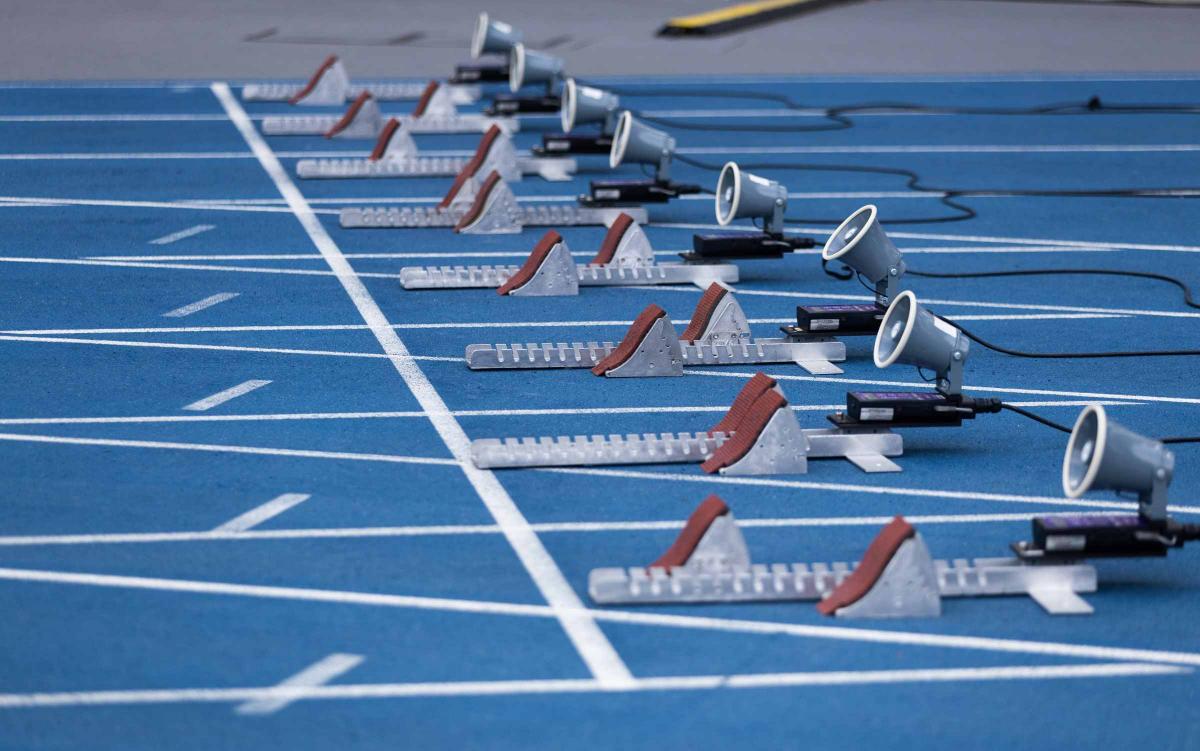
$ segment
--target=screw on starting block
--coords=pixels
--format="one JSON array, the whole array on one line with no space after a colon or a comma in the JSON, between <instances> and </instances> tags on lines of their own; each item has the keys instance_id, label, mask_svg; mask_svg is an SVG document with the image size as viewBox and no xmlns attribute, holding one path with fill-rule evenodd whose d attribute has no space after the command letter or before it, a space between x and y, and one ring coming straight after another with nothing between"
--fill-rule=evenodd
<instances>
[{"instance_id":1,"label":"screw on starting block","mask_svg":"<svg viewBox=\"0 0 1200 751\"><path fill-rule=\"evenodd\" d=\"M589 594L596 603L608 605L814 601L822 614L848 618L940 617L942 598L1020 595L1030 596L1052 615L1092 613L1092 607L1078 595L1097 590L1097 573L1091 565L1029 565L1011 557L948 561L934 560L919 533L901 517L894 518L871 543L860 562L754 564L734 516L722 499L713 494L698 506L666 553L647 567L593 569L589 575Z\"/></svg>"},{"instance_id":2,"label":"screw on starting block","mask_svg":"<svg viewBox=\"0 0 1200 751\"><path fill-rule=\"evenodd\" d=\"M298 160L297 173L300 178L380 178L457 176L465 173L470 177L498 170L504 180L519 181L524 174L536 174L549 181L568 181L576 169L576 160L565 158L544 158L517 154L509 135L494 124L482 138L472 158L438 157L421 157L408 129L394 116L383 127L373 150L368 158L327 158Z\"/></svg>"},{"instance_id":3,"label":"screw on starting block","mask_svg":"<svg viewBox=\"0 0 1200 751\"><path fill-rule=\"evenodd\" d=\"M466 349L467 365L473 369L529 369L603 367L597 374L612 377L632 377L681 375L684 366L702 366L795 363L814 375L843 372L832 362L845 360L845 344L822 337L753 339L747 318L731 292L715 281L701 298L688 327L680 338L663 310L655 305L649 306L638 318L617 347L606 341L602 346L560 343L536 345L471 345ZM619 354L617 360L605 361Z\"/></svg>"},{"instance_id":4,"label":"screw on starting block","mask_svg":"<svg viewBox=\"0 0 1200 751\"><path fill-rule=\"evenodd\" d=\"M759 372L744 386L720 422L707 431L655 434L606 435L480 439L472 442L472 459L479 468L520 468L566 466L597 466L634 464L697 463L709 474L742 475L805 474L809 458L844 458L867 472L899 471L899 466L886 457L903 455L903 441L899 435L885 430L863 430L801 429L795 412L790 408L775 380Z\"/></svg>"},{"instance_id":5,"label":"screw on starting block","mask_svg":"<svg viewBox=\"0 0 1200 751\"><path fill-rule=\"evenodd\" d=\"M611 225L622 212L616 209L587 209L574 204L537 202L521 205L498 173L494 169L476 190L474 177L458 179L437 207L349 207L340 212L340 225L345 228L412 228L451 227L456 232L467 234L505 234L518 233L526 226L556 226ZM645 222L647 217L644 209L626 210L636 221ZM469 208L462 208L470 199Z\"/></svg>"},{"instance_id":6,"label":"screw on starting block","mask_svg":"<svg viewBox=\"0 0 1200 751\"><path fill-rule=\"evenodd\" d=\"M407 83L369 82L356 85L352 83L343 64L336 55L330 55L305 84L253 83L245 85L242 90L242 98L246 101L260 101L287 102L294 105L341 105L365 92L382 101L416 100L420 98L425 88L423 84ZM465 104L477 101L480 96L480 87L476 85L463 85L456 83L446 88L454 103Z\"/></svg>"},{"instance_id":7,"label":"screw on starting block","mask_svg":"<svg viewBox=\"0 0 1200 751\"><path fill-rule=\"evenodd\" d=\"M400 270L400 285L406 289L442 289L499 288L502 295L527 296L576 295L580 286L635 286L692 283L703 288L714 282L734 283L738 281L738 268L730 264L698 264L676 263L656 264L649 238L629 214L621 213L610 227L596 256L584 266L577 265L565 240L553 229L547 232L523 265L441 266L405 267Z\"/></svg>"},{"instance_id":8,"label":"screw on starting block","mask_svg":"<svg viewBox=\"0 0 1200 751\"><path fill-rule=\"evenodd\" d=\"M280 136L289 135L323 135L328 138L365 139L377 139L383 131L384 119L377 100L370 92L363 91L359 94L343 115L292 115L267 117L263 119L261 129L264 135ZM412 114L396 116L409 133L462 133L485 132L494 125L509 133L519 130L519 123L473 114L455 114L452 97L442 92L444 87L434 80L427 85Z\"/></svg>"}]
</instances>

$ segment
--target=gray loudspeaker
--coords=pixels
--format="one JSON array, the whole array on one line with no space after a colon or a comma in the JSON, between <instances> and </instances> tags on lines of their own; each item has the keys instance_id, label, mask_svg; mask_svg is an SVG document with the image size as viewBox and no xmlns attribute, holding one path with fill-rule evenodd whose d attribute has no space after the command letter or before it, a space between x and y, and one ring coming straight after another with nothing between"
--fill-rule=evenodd
<instances>
[{"instance_id":1,"label":"gray loudspeaker","mask_svg":"<svg viewBox=\"0 0 1200 751\"><path fill-rule=\"evenodd\" d=\"M938 390L945 395L960 395L962 386L962 369L967 357L970 342L957 328L937 318L921 306L911 291L899 293L889 307L881 323L874 345L873 356L877 367L886 368L898 361L936 372Z\"/></svg>"},{"instance_id":2,"label":"gray loudspeaker","mask_svg":"<svg viewBox=\"0 0 1200 751\"><path fill-rule=\"evenodd\" d=\"M560 113L563 133L570 133L576 125L597 122L602 123L602 135L611 135L615 127L619 105L619 99L617 95L607 91L577 84L573 78L567 78L565 82Z\"/></svg>"},{"instance_id":3,"label":"gray loudspeaker","mask_svg":"<svg viewBox=\"0 0 1200 751\"><path fill-rule=\"evenodd\" d=\"M545 83L549 88L553 88L554 83L562 77L565 62L560 58L534 50L527 50L523 44L517 43L511 48L509 68L509 84L511 91L516 92L524 86L530 84Z\"/></svg>"},{"instance_id":4,"label":"gray loudspeaker","mask_svg":"<svg viewBox=\"0 0 1200 751\"><path fill-rule=\"evenodd\" d=\"M880 225L876 205L865 205L850 216L831 234L822 251L822 258L826 261L839 260L874 285L878 303L885 306L898 291L897 282L907 269L902 256Z\"/></svg>"},{"instance_id":5,"label":"gray loudspeaker","mask_svg":"<svg viewBox=\"0 0 1200 751\"><path fill-rule=\"evenodd\" d=\"M514 46L522 41L523 36L522 32L503 22L490 20L487 12L482 12L479 16L472 37L471 56L478 59L482 54L493 53L508 54Z\"/></svg>"},{"instance_id":6,"label":"gray loudspeaker","mask_svg":"<svg viewBox=\"0 0 1200 751\"><path fill-rule=\"evenodd\" d=\"M1068 498L1078 498L1087 491L1107 489L1137 494L1141 515L1156 521L1167 520L1167 489L1173 477L1174 456L1162 442L1137 434L1108 419L1103 405L1093 404L1086 406L1076 422L1069 440L1063 462L1063 489Z\"/></svg>"},{"instance_id":7,"label":"gray loudspeaker","mask_svg":"<svg viewBox=\"0 0 1200 751\"><path fill-rule=\"evenodd\" d=\"M724 165L718 179L715 198L715 210L718 223L724 227L734 219L747 217L764 218L764 232L777 235L783 234L783 222L787 201L787 188L779 183L742 171L735 162L730 161Z\"/></svg>"},{"instance_id":8,"label":"gray loudspeaker","mask_svg":"<svg viewBox=\"0 0 1200 751\"><path fill-rule=\"evenodd\" d=\"M669 180L670 166L676 143L674 138L664 132L645 125L635 120L627 109L621 113L614 132L609 162L611 167L615 168L625 162L652 164L656 165L656 179L662 181Z\"/></svg>"}]
</instances>

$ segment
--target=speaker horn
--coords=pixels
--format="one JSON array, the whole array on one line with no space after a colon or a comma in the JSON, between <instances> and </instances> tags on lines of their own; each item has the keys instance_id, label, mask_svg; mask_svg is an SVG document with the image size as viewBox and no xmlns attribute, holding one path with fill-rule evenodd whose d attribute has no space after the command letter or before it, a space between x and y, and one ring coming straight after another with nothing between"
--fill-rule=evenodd
<instances>
[{"instance_id":1,"label":"speaker horn","mask_svg":"<svg viewBox=\"0 0 1200 751\"><path fill-rule=\"evenodd\" d=\"M866 205L854 212L831 234L822 251L822 260L827 261L839 260L874 285L877 301L881 305L887 305L892 297L898 290L895 286L906 271L906 266L903 258L879 223L877 207L873 205Z\"/></svg>"},{"instance_id":2,"label":"speaker horn","mask_svg":"<svg viewBox=\"0 0 1200 751\"><path fill-rule=\"evenodd\" d=\"M601 123L601 134L611 136L615 127L619 104L619 97L611 92L578 84L573 78L567 78L565 82L560 113L563 132L570 133L577 125L589 123Z\"/></svg>"},{"instance_id":3,"label":"speaker horn","mask_svg":"<svg viewBox=\"0 0 1200 751\"><path fill-rule=\"evenodd\" d=\"M522 41L523 33L508 24L500 21L490 20L487 12L480 12L472 35L471 54L472 58L478 58L485 54L491 53L508 54L514 46Z\"/></svg>"},{"instance_id":4,"label":"speaker horn","mask_svg":"<svg viewBox=\"0 0 1200 751\"><path fill-rule=\"evenodd\" d=\"M627 109L621 113L614 132L609 162L611 167L615 168L625 162L656 165L656 181L668 181L670 176L670 166L676 143L674 138L664 132L645 125L635 120Z\"/></svg>"},{"instance_id":5,"label":"speaker horn","mask_svg":"<svg viewBox=\"0 0 1200 751\"><path fill-rule=\"evenodd\" d=\"M562 77L565 62L560 58L534 50L527 50L523 44L517 42L510 51L509 80L510 91L516 92L526 85L530 84L545 83L549 89Z\"/></svg>"},{"instance_id":6,"label":"speaker horn","mask_svg":"<svg viewBox=\"0 0 1200 751\"><path fill-rule=\"evenodd\" d=\"M904 291L895 297L881 321L873 351L874 362L878 368L885 368L899 362L934 371L937 375L937 390L945 395L961 395L962 381L962 369L967 357L970 342L957 328L937 318L922 306L911 291Z\"/></svg>"},{"instance_id":7,"label":"speaker horn","mask_svg":"<svg viewBox=\"0 0 1200 751\"><path fill-rule=\"evenodd\" d=\"M718 223L722 226L728 225L736 218L750 217L763 219L765 233L782 236L784 215L787 202L787 188L779 183L741 170L735 162L730 161L725 164L720 173L715 194L715 212Z\"/></svg>"},{"instance_id":8,"label":"speaker horn","mask_svg":"<svg viewBox=\"0 0 1200 751\"><path fill-rule=\"evenodd\" d=\"M1137 494L1141 516L1156 521L1167 520L1167 489L1172 479L1174 466L1174 454L1161 442L1138 434L1110 420L1103 406L1092 404L1085 407L1075 423L1064 455L1062 480L1064 493L1070 498L1078 498L1090 490L1110 490Z\"/></svg>"}]
</instances>

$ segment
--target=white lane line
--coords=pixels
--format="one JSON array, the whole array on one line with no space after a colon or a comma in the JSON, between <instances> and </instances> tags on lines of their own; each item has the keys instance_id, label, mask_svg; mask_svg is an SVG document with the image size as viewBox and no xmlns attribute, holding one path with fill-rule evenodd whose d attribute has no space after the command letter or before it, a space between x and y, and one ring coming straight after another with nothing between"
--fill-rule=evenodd
<instances>
[{"instance_id":1,"label":"white lane line","mask_svg":"<svg viewBox=\"0 0 1200 751\"><path fill-rule=\"evenodd\" d=\"M1003 503L1034 504L1129 511L1137 508L1137 503L1088 499L1069 499L1061 497L918 488L910 488L776 479L760 477L690 474L580 467L582 468L548 468L535 470L540 472L663 482L738 485L867 494L873 495ZM1172 511L1182 513L1200 513L1200 506L1171 506Z\"/></svg>"},{"instance_id":2,"label":"white lane line","mask_svg":"<svg viewBox=\"0 0 1200 751\"><path fill-rule=\"evenodd\" d=\"M183 203L182 202L135 200L65 198L59 197L34 197L0 196L0 203L15 207L52 207L77 206L127 208L160 208L199 211L211 210L218 211L273 213L289 213L286 207L280 206L233 204L216 201ZM331 210L325 213L338 213Z\"/></svg>"},{"instance_id":3,"label":"white lane line","mask_svg":"<svg viewBox=\"0 0 1200 751\"><path fill-rule=\"evenodd\" d=\"M843 146L738 146L694 147L677 149L676 153L697 155L718 154L846 154L854 153L873 154L940 153L944 154L957 153L974 154L979 153L1002 154L1047 153L1122 153L1195 152L1200 151L1200 144L1183 143L1179 144L1058 144L1024 145L983 144L873 145Z\"/></svg>"},{"instance_id":4,"label":"white lane line","mask_svg":"<svg viewBox=\"0 0 1200 751\"><path fill-rule=\"evenodd\" d=\"M458 466L459 461L452 459L384 454L377 454L233 445L95 438L91 438L13 433L0 433L0 441L43 443L69 445L177 450L254 455L393 463L427 465Z\"/></svg>"},{"instance_id":5,"label":"white lane line","mask_svg":"<svg viewBox=\"0 0 1200 751\"><path fill-rule=\"evenodd\" d=\"M694 147L677 149L677 153L696 155L734 154L807 154L964 153L968 154L981 153L1015 154L1034 153L1183 153L1200 151L1200 144L1177 143L1173 144L1043 144L1018 145L998 144L964 144L825 146L734 146ZM219 160L255 158L251 152L225 151L201 152L56 152L0 153L0 161L78 161L111 160ZM279 158L365 158L369 152L355 149L307 151L277 151ZM422 154L433 156L470 156L471 150L452 149L448 150L422 150Z\"/></svg>"},{"instance_id":6,"label":"white lane line","mask_svg":"<svg viewBox=\"0 0 1200 751\"><path fill-rule=\"evenodd\" d=\"M950 635L883 629L802 624L590 608L584 611L590 618L608 622L735 633L773 634L844 641L1058 656L1069 658L1200 666L1200 653L958 635ZM49 583L114 588L273 599L519 617L555 618L559 615L552 607L545 605L306 588L27 569L0 568L0 580Z\"/></svg>"},{"instance_id":7,"label":"white lane line","mask_svg":"<svg viewBox=\"0 0 1200 751\"><path fill-rule=\"evenodd\" d=\"M267 695L249 700L239 705L235 710L238 714L251 715L263 715L277 712L293 702L305 697L314 688L321 687L360 664L365 659L359 655L340 653L334 653L311 665L272 688Z\"/></svg>"},{"instance_id":8,"label":"white lane line","mask_svg":"<svg viewBox=\"0 0 1200 751\"><path fill-rule=\"evenodd\" d=\"M188 327L147 327L117 328L0 330L0 334L36 336L65 335L247 332L284 331L323 331L366 330L368 326L361 324L325 324L321 325L206 326ZM1126 318L1131 317L1123 314L1089 313L1043 314L978 314L956 315L954 320L967 321L1095 320ZM509 328L598 327L604 326L628 327L632 321L614 320L595 320L591 321L504 321L503 326ZM463 329L495 329L497 322L435 322L391 325L398 330ZM795 318L751 318L747 321L752 324L782 324L795 322ZM687 325L688 319L672 319L672 324Z\"/></svg>"},{"instance_id":9,"label":"white lane line","mask_svg":"<svg viewBox=\"0 0 1200 751\"><path fill-rule=\"evenodd\" d=\"M184 317L226 301L236 298L240 293L225 292L215 294L203 299L175 309L163 314L163 317Z\"/></svg>"},{"instance_id":10,"label":"white lane line","mask_svg":"<svg viewBox=\"0 0 1200 751\"><path fill-rule=\"evenodd\" d=\"M765 688L1029 680L1085 679L1177 675L1193 672L1187 667L1124 662L1114 663L915 669L678 676L639 678L615 690L594 679L551 679L455 682L354 684L317 686L153 689L0 694L0 709L161 704L247 702L261 703L321 700L349 700L484 696L552 695L594 693Z\"/></svg>"},{"instance_id":11,"label":"white lane line","mask_svg":"<svg viewBox=\"0 0 1200 751\"><path fill-rule=\"evenodd\" d=\"M18 257L0 257L0 263L21 263L63 265L102 266L125 268L149 268L154 269L211 271L257 273L309 276L333 276L330 271L315 269L298 269L275 267L249 267L237 266L175 263L125 262L102 260L58 258ZM397 273L360 273L359 277L397 279Z\"/></svg>"},{"instance_id":12,"label":"white lane line","mask_svg":"<svg viewBox=\"0 0 1200 751\"><path fill-rule=\"evenodd\" d=\"M356 358L383 359L388 356L380 353L368 353L279 348L247 347L232 345L209 345L167 342L109 340L78 338L0 335L0 341L15 341L35 343L80 344L140 348L221 351L272 354L282 354ZM439 356L423 356L410 356L416 360L454 362L463 362L463 357Z\"/></svg>"},{"instance_id":13,"label":"white lane line","mask_svg":"<svg viewBox=\"0 0 1200 751\"><path fill-rule=\"evenodd\" d=\"M182 407L182 409L190 411L205 411L270 384L271 380L252 379L209 396Z\"/></svg>"},{"instance_id":14,"label":"white lane line","mask_svg":"<svg viewBox=\"0 0 1200 751\"><path fill-rule=\"evenodd\" d=\"M57 545L130 544L156 544L160 543L335 539L428 537L501 534L501 530L496 524L486 525L423 525L390 527L269 529L240 532L204 531L0 536L0 547ZM662 520L656 521L573 522L536 523L530 526L540 534L557 534L668 531L683 529L684 520ZM883 516L757 518L737 517L740 528L813 528L859 526L875 527L889 524L895 514ZM1076 516L1078 511L983 514L905 514L897 510L912 525L979 524L1028 521L1035 517ZM1117 515L1123 512L1095 511L1090 515Z\"/></svg>"},{"instance_id":15,"label":"white lane line","mask_svg":"<svg viewBox=\"0 0 1200 751\"><path fill-rule=\"evenodd\" d=\"M430 414L431 422L496 521L504 530L507 539L594 677L606 686L617 687L631 683L633 676L596 622L582 610L582 602L506 490L492 472L475 468L470 458L470 440L424 373L411 358L406 347L351 266L230 91L226 83L214 83L211 88L232 122L239 131L341 284L423 410Z\"/></svg>"},{"instance_id":16,"label":"white lane line","mask_svg":"<svg viewBox=\"0 0 1200 751\"><path fill-rule=\"evenodd\" d=\"M1084 313L1175 318L1200 318L1200 312L1141 309L1109 308L1021 303L1005 303L986 301L974 301L953 299L929 298L923 296L920 302L931 305L948 305L952 306L1059 312ZM752 290L738 285L737 294L741 296L755 296L812 299L824 299L854 301L866 301L875 300L873 296L854 294L825 293L804 291ZM656 290L700 294L703 292L693 286L659 285Z\"/></svg>"},{"instance_id":17,"label":"white lane line","mask_svg":"<svg viewBox=\"0 0 1200 751\"><path fill-rule=\"evenodd\" d=\"M1006 236L988 236L902 231L894 231L889 228L888 233L891 238L937 241L1046 246L1059 245L1068 247L1122 250L1138 250L1193 253L1200 253L1200 246L1159 244L1103 242L1038 238L1026 238ZM655 222L650 226L665 228L718 230L728 230L719 224L680 222ZM791 229L798 233L829 236L832 230L828 227L796 227Z\"/></svg>"},{"instance_id":18,"label":"white lane line","mask_svg":"<svg viewBox=\"0 0 1200 751\"><path fill-rule=\"evenodd\" d=\"M215 229L215 225L205 224L200 224L149 241L149 244L158 245L164 245L173 243Z\"/></svg>"},{"instance_id":19,"label":"white lane line","mask_svg":"<svg viewBox=\"0 0 1200 751\"><path fill-rule=\"evenodd\" d=\"M1133 401L1186 404L1200 404L1200 398L1167 396L1117 394L1098 392L1082 392L979 385L981 386L963 386L964 390L984 392L998 392L1029 395L1106 400ZM902 381L838 377L785 375L776 374L771 377L780 380L786 380L897 387L908 389L930 389L929 382ZM691 369L685 375L749 379L756 374L750 372L722 371Z\"/></svg>"},{"instance_id":20,"label":"white lane line","mask_svg":"<svg viewBox=\"0 0 1200 751\"><path fill-rule=\"evenodd\" d=\"M428 416L423 410L407 411L276 413L193 415L97 416L33 418L0 418L0 425L136 424L211 422L256 422L322 420L345 420L422 418ZM670 413L687 414L705 413L710 414L725 413L729 405L693 406L669 406L489 409L485 410L453 410L449 413L455 417L566 416L611 415ZM1052 408L1080 407L1098 403L1104 406L1145 406L1140 402L1105 400L1044 400L1040 401L1010 401L1013 406ZM841 410L845 404L789 404L790 408L797 412Z\"/></svg>"},{"instance_id":21,"label":"white lane line","mask_svg":"<svg viewBox=\"0 0 1200 751\"><path fill-rule=\"evenodd\" d=\"M287 493L281 495L220 525L213 530L214 533L241 533L247 531L309 499L311 494Z\"/></svg>"}]
</instances>

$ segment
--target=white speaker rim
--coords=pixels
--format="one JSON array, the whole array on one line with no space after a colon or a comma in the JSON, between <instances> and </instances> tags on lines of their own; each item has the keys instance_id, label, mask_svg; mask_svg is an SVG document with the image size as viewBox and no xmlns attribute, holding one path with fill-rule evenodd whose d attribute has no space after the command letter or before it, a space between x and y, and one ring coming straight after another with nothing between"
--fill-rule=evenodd
<instances>
[{"instance_id":1,"label":"white speaker rim","mask_svg":"<svg viewBox=\"0 0 1200 751\"><path fill-rule=\"evenodd\" d=\"M566 78L564 85L560 115L561 123L564 133L568 133L574 128L577 109L577 95L576 84L573 78Z\"/></svg>"},{"instance_id":2,"label":"white speaker rim","mask_svg":"<svg viewBox=\"0 0 1200 751\"><path fill-rule=\"evenodd\" d=\"M525 68L525 47L521 42L513 46L511 53L509 75L509 82L510 90L515 93L520 89L523 83Z\"/></svg>"},{"instance_id":3,"label":"white speaker rim","mask_svg":"<svg viewBox=\"0 0 1200 751\"><path fill-rule=\"evenodd\" d=\"M716 219L721 226L727 226L737 215L737 210L740 204L742 189L742 177L740 168L736 162L730 161L724 165L718 179L715 201L715 207ZM723 216L721 210L721 196L723 192L721 186L725 175L728 170L732 170L733 180L733 194L728 214Z\"/></svg>"},{"instance_id":4,"label":"white speaker rim","mask_svg":"<svg viewBox=\"0 0 1200 751\"><path fill-rule=\"evenodd\" d=\"M1064 493L1069 498L1079 498L1090 489L1098 474L1106 446L1108 427L1108 420L1104 407L1099 404L1088 404L1080 414L1073 428L1064 457L1062 479ZM1082 480L1074 490L1071 486L1069 475L1071 458L1077 441L1080 437L1079 431L1086 418L1093 413L1096 417L1097 429L1092 458Z\"/></svg>"},{"instance_id":5,"label":"white speaker rim","mask_svg":"<svg viewBox=\"0 0 1200 751\"><path fill-rule=\"evenodd\" d=\"M631 111L625 110L620 115L614 134L609 160L610 168L616 168L622 163L628 143L633 124Z\"/></svg>"},{"instance_id":6,"label":"white speaker rim","mask_svg":"<svg viewBox=\"0 0 1200 751\"><path fill-rule=\"evenodd\" d=\"M871 203L858 209L839 225L837 229L830 235L822 251L822 258L827 261L836 260L853 250L862 238L877 221L877 207ZM843 231L864 212L871 214L861 230L857 233L854 238L839 250L831 254L830 247Z\"/></svg>"},{"instance_id":7,"label":"white speaker rim","mask_svg":"<svg viewBox=\"0 0 1200 751\"><path fill-rule=\"evenodd\" d=\"M487 12L481 12L478 17L475 29L472 36L471 53L472 58L476 59L480 58L483 53L483 48L489 23L489 18Z\"/></svg>"},{"instance_id":8,"label":"white speaker rim","mask_svg":"<svg viewBox=\"0 0 1200 751\"><path fill-rule=\"evenodd\" d=\"M873 348L873 359L876 366L882 369L886 368L895 363L907 345L914 328L915 319L919 306L916 296L911 290L906 290L895 297L881 322ZM886 333L892 309L903 299L907 299L909 303L909 310L905 322L905 328L898 342L888 357L881 359L880 346Z\"/></svg>"}]
</instances>

